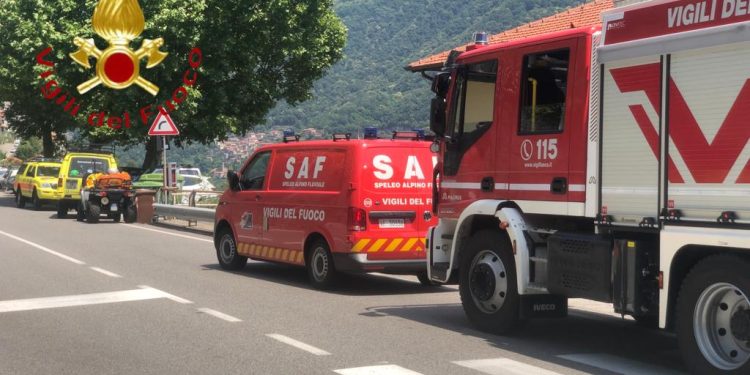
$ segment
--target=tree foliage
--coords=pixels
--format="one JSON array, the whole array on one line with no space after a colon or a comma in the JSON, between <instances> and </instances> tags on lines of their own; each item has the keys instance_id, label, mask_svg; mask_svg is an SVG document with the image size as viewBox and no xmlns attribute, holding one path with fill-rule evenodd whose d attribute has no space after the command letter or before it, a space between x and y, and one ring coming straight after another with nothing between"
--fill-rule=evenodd
<instances>
[{"instance_id":1,"label":"tree foliage","mask_svg":"<svg viewBox=\"0 0 750 375\"><path fill-rule=\"evenodd\" d=\"M22 141L17 148L15 155L18 158L22 160L28 160L35 157L42 155L42 142L40 138L35 137L31 137Z\"/></svg>"},{"instance_id":2,"label":"tree foliage","mask_svg":"<svg viewBox=\"0 0 750 375\"><path fill-rule=\"evenodd\" d=\"M79 67L67 56L78 49L73 44L74 37L94 38L99 49L107 48L107 43L92 31L91 17L98 0L3 0L0 13L0 100L13 103L7 113L10 125L21 137L42 136L47 150L52 131L60 134L72 129L96 142L118 141L122 144L144 143L148 126L140 123L138 111L149 104L154 108L172 98L174 90L183 84L183 74L189 66L188 55L193 47L200 47L203 57L197 84L187 88L188 98L171 114L181 131L180 142L208 142L223 138L229 133L243 133L262 122L267 112L279 101L298 103L308 98L313 84L341 57L347 31L332 9L332 0L260 0L249 2L241 0L140 0L146 21L145 31L129 45L136 50L144 39L164 38L162 50L170 54L161 64L149 70L141 62L141 75L161 88L155 98L135 86L122 90L114 90L98 87L84 95L77 94L76 86L92 77L94 70ZM47 68L36 64L35 56L48 47L53 48L48 60L55 63L52 79L83 103L78 117L74 119L53 102L42 98L41 89L45 80L38 76ZM119 130L87 125L88 114L101 111L117 116L130 112L132 128ZM153 141L148 152L153 154Z\"/></svg>"}]
</instances>

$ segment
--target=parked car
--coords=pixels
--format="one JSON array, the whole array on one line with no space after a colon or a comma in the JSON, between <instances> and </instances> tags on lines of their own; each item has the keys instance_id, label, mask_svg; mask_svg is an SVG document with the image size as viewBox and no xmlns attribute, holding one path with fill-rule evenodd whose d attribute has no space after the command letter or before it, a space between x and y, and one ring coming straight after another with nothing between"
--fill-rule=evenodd
<instances>
[{"instance_id":1,"label":"parked car","mask_svg":"<svg viewBox=\"0 0 750 375\"><path fill-rule=\"evenodd\" d=\"M16 204L18 208L24 208L26 203L30 202L35 210L40 210L44 203L53 203L56 205L61 196L57 189L58 179L61 163L54 161L48 161L33 161L28 163L24 173L18 175L14 184L16 193Z\"/></svg>"},{"instance_id":2,"label":"parked car","mask_svg":"<svg viewBox=\"0 0 750 375\"><path fill-rule=\"evenodd\" d=\"M14 191L13 188L13 184L18 171L18 168L11 168L7 173L6 171L5 179L3 182L3 187L2 185L3 190L8 191Z\"/></svg>"}]
</instances>

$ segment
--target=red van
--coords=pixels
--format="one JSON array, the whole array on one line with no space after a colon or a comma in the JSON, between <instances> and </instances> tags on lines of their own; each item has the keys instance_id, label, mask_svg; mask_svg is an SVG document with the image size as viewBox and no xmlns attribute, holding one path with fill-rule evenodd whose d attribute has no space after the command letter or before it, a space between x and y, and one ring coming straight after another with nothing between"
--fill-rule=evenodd
<instances>
[{"instance_id":1,"label":"red van","mask_svg":"<svg viewBox=\"0 0 750 375\"><path fill-rule=\"evenodd\" d=\"M426 276L425 233L428 227L437 224L431 213L432 187L432 172L437 159L430 149L431 142L423 141L417 132L395 133L392 139L351 139L347 136L334 136L334 140L298 142L294 137L285 137L284 143L261 147L248 160L238 173L229 172L230 187L223 195L216 211L214 239L218 260L222 268L232 270L243 268L248 258L297 265L306 267L311 281L317 287L326 287L332 284L338 272L379 272L417 275L423 283L430 283Z\"/></svg>"}]
</instances>

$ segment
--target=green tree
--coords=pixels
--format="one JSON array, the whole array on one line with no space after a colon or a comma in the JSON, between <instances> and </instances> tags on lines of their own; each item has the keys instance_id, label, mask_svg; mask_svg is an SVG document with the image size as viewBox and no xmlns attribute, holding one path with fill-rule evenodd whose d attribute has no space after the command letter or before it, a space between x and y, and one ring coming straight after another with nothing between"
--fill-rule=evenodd
<instances>
[{"instance_id":1,"label":"green tree","mask_svg":"<svg viewBox=\"0 0 750 375\"><path fill-rule=\"evenodd\" d=\"M141 64L141 74L161 89L155 98L135 86L122 91L99 87L81 96L74 87L92 77L94 69L83 69L67 56L78 49L73 44L74 37L94 38L100 50L108 45L92 30L91 19L97 0L3 0L0 10L0 88L0 101L12 102L7 114L11 128L24 138L34 136L42 138L46 157L54 153L53 135L74 130L95 143L116 141L126 145L147 143L144 168L156 163L155 142L146 136L147 127L141 124L137 111L148 105L153 105L152 121L158 104L165 103L182 84L183 74L189 66L188 55L194 46L203 51L197 84L187 88L187 97L171 115L182 131L177 143L206 143L226 137L227 133L243 134L262 122L266 114L279 100L294 104L309 98L312 85L341 57L346 37L346 29L332 10L332 0L259 0L251 2L240 0L140 0L146 21L144 32L129 44L136 50L144 39L164 38L163 50L169 54L161 64L149 70ZM83 104L76 119L67 114L60 105L42 98L41 88L51 79L55 80L67 95L73 95ZM129 112L133 126L129 129L115 130L87 125L88 115L100 111L107 111L110 116ZM44 79L39 75L53 68L37 64L35 57L49 46L52 52L44 58L54 64L54 74Z\"/></svg>"},{"instance_id":2,"label":"green tree","mask_svg":"<svg viewBox=\"0 0 750 375\"><path fill-rule=\"evenodd\" d=\"M28 160L34 157L40 156L42 154L43 148L41 139L34 137L23 140L17 148L15 155L18 158L22 160Z\"/></svg>"}]
</instances>

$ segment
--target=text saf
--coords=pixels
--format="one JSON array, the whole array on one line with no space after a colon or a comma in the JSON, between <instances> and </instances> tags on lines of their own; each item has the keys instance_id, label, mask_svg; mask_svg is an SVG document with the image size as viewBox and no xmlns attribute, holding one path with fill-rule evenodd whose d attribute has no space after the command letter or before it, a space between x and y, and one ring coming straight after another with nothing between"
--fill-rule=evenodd
<instances>
[{"instance_id":1,"label":"text saf","mask_svg":"<svg viewBox=\"0 0 750 375\"><path fill-rule=\"evenodd\" d=\"M394 174L394 170L392 166L392 159L387 155L376 155L373 159L373 166L375 170L373 173L375 177L381 180L388 180L392 178ZM412 155L408 156L403 178L405 180L409 180L415 177L421 180L425 180L425 175L421 166L416 156ZM433 168L437 162L437 158L433 156Z\"/></svg>"},{"instance_id":2,"label":"text saf","mask_svg":"<svg viewBox=\"0 0 750 375\"><path fill-rule=\"evenodd\" d=\"M309 179L310 163L310 157L304 157L300 164L299 169L296 174L297 179ZM313 179L317 179L320 172L324 171L323 170L326 159L326 156L317 156L315 159L312 176ZM295 175L296 161L296 157L290 157L287 161L284 176L286 179L290 179Z\"/></svg>"}]
</instances>

